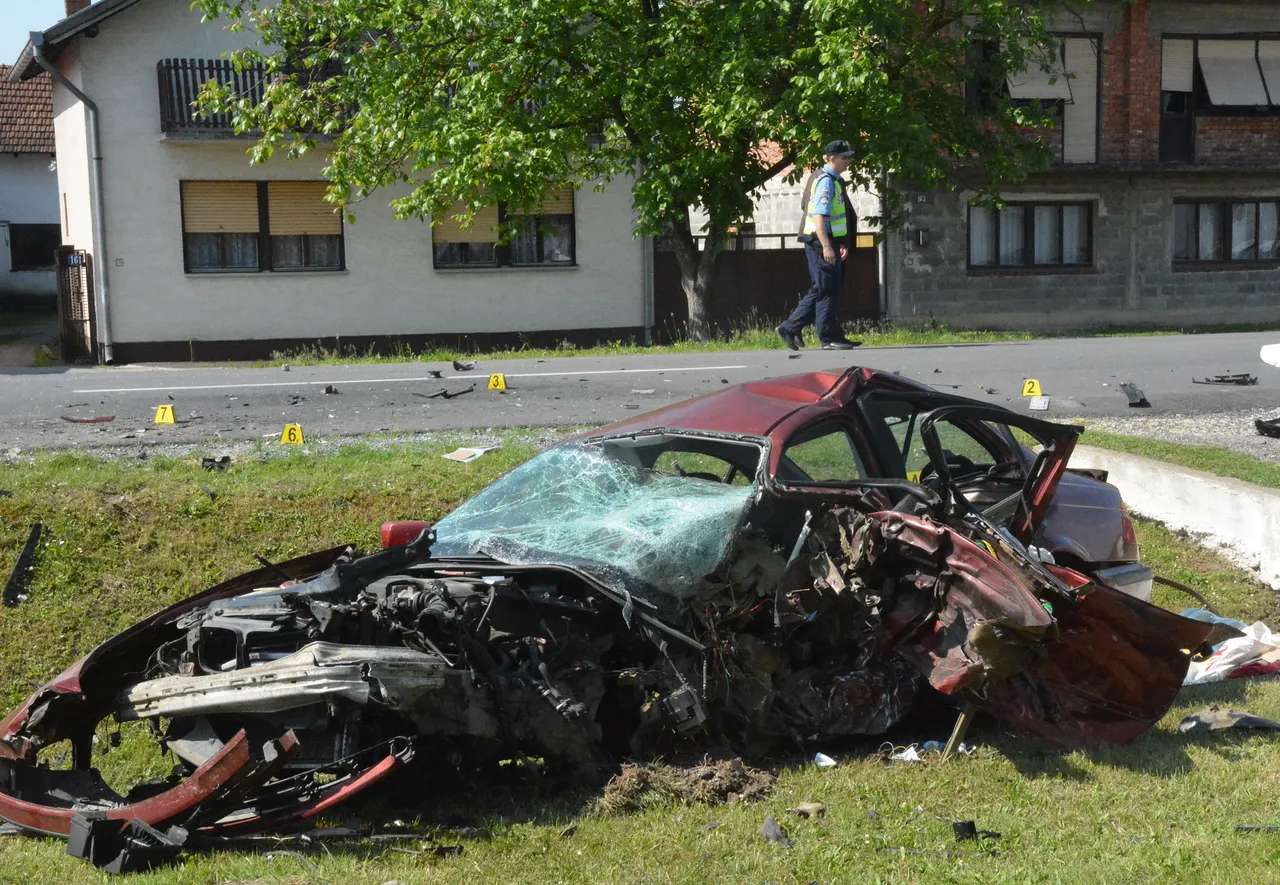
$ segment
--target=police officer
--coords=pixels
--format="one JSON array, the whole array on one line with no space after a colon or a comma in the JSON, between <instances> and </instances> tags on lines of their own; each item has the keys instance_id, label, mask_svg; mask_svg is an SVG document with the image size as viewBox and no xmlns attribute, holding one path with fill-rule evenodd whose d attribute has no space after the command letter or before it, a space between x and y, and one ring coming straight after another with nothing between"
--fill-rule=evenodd
<instances>
[{"instance_id":1,"label":"police officer","mask_svg":"<svg viewBox=\"0 0 1280 885\"><path fill-rule=\"evenodd\" d=\"M812 285L793 312L775 331L791 350L799 350L803 344L802 329L814 321L823 350L848 350L861 344L844 338L839 321L839 303L844 284L844 267L852 240L851 207L841 175L850 168L853 152L846 140L837 140L828 144L824 151L825 166L811 174L805 186L803 205L804 215L800 239L804 243Z\"/></svg>"}]
</instances>

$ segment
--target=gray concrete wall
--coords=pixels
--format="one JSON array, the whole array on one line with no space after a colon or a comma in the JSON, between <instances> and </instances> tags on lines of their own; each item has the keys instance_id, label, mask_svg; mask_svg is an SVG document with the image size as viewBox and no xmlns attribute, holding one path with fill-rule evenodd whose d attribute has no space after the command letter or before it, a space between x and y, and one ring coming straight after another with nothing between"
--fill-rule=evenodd
<instances>
[{"instance_id":1,"label":"gray concrete wall","mask_svg":"<svg viewBox=\"0 0 1280 885\"><path fill-rule=\"evenodd\" d=\"M1275 542L1280 526L1280 490L1256 486L1248 483L1129 454L1079 445L1072 455L1070 466L1100 468L1109 470L1109 481L1119 489L1126 503L1135 513L1164 522L1171 529L1191 532L1221 551L1240 566L1255 571L1259 579L1275 589L1280 589L1280 553Z\"/></svg>"},{"instance_id":2,"label":"gray concrete wall","mask_svg":"<svg viewBox=\"0 0 1280 885\"><path fill-rule=\"evenodd\" d=\"M1173 200L1200 198L1280 198L1280 173L1249 174L1187 171L1174 174L1131 174L1096 172L1061 174L1007 189L1001 193L1008 200L1047 201L1088 201L1093 205L1092 268L1051 271L968 267L968 225L965 211L975 191L936 192L910 191L908 228L890 236L886 253L889 316L904 323L947 322L961 328L1054 330L1106 326L1280 322L1280 267L1175 271L1172 264ZM916 247L917 229L928 229L929 245Z\"/></svg>"}]
</instances>

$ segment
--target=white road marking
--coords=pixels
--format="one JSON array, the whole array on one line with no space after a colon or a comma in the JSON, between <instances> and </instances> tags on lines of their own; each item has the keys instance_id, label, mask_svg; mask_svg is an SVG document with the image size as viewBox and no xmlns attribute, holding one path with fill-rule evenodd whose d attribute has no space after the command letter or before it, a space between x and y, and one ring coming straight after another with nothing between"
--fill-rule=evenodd
<instances>
[{"instance_id":1,"label":"white road marking","mask_svg":"<svg viewBox=\"0 0 1280 885\"><path fill-rule=\"evenodd\" d=\"M479 372L472 374L446 376L442 378L422 377L397 378L357 379L335 378L317 381L266 382L205 385L86 389L77 389L72 392L79 394L192 391L197 390L232 390L258 388L313 386L333 384L393 384L416 383L446 380L466 380L487 378L489 373ZM602 370L587 370L560 372L505 373L506 378L560 377L571 377L591 375L742 370L749 367L743 365L669 367L657 368Z\"/></svg>"}]
</instances>

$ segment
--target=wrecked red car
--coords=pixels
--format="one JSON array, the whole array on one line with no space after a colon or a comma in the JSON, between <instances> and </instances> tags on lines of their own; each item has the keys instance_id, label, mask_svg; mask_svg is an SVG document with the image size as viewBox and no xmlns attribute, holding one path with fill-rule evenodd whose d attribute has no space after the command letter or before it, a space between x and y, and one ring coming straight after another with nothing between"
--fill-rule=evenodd
<instances>
[{"instance_id":1,"label":"wrecked red car","mask_svg":"<svg viewBox=\"0 0 1280 885\"><path fill-rule=\"evenodd\" d=\"M1131 535L1063 566L1035 547L1052 515L1079 429L1032 419L863 369L838 374L814 373L732 388L553 447L501 478L436 524L388 524L382 551L364 557L342 547L249 572L154 615L108 641L39 690L0 724L0 816L26 830L68 838L68 851L113 871L139 868L195 843L303 822L384 780L422 754L460 766L533 756L583 772L603 771L612 760L708 740L757 756L817 739L881 733L903 718L925 694L944 695L1064 747L1133 740L1164 715L1209 628L1120 592L1097 577L1130 553ZM102 722L148 723L153 741L177 763L171 776L113 790L89 763ZM40 764L61 746L70 760L62 771ZM1035 453L1014 441L1012 427L1039 443Z\"/></svg>"}]
</instances>

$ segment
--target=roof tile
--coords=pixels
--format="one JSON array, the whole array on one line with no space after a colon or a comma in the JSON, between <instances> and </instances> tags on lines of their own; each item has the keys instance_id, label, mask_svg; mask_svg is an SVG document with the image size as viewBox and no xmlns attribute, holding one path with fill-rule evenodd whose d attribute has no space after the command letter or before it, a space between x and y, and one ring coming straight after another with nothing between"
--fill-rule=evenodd
<instances>
[{"instance_id":1,"label":"roof tile","mask_svg":"<svg viewBox=\"0 0 1280 885\"><path fill-rule=\"evenodd\" d=\"M0 65L0 153L55 153L55 146L52 101L52 80L46 72L28 81L14 83L4 82L9 66Z\"/></svg>"}]
</instances>

